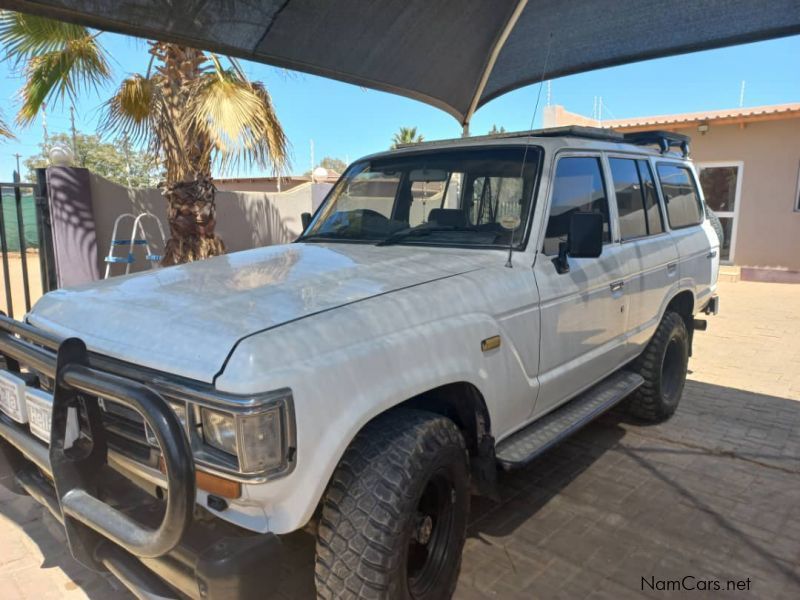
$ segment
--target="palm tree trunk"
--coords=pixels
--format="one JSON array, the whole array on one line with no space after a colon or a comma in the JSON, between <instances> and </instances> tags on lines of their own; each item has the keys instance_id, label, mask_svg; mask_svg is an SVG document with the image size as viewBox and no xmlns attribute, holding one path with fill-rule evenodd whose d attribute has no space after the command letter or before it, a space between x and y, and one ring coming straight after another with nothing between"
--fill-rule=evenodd
<instances>
[{"instance_id":1,"label":"palm tree trunk","mask_svg":"<svg viewBox=\"0 0 800 600\"><path fill-rule=\"evenodd\" d=\"M163 77L163 93L171 114L171 122L177 125L171 132L162 132L159 136L166 169L166 177L162 192L168 204L167 210L170 234L162 261L165 266L185 263L222 254L226 251L223 242L215 233L216 216L215 199L215 190L211 175L211 141L196 134L189 140L187 128L179 125L187 122L185 112L188 102L189 89L192 82L202 74L204 65L208 60L203 51L179 45L152 41L150 51L160 63L157 69Z\"/></svg>"}]
</instances>

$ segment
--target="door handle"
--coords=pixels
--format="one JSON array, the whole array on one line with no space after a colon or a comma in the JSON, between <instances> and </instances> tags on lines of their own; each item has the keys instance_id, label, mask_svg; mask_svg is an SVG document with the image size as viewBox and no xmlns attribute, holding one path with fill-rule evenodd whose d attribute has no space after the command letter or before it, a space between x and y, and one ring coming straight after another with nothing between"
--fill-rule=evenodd
<instances>
[{"instance_id":1,"label":"door handle","mask_svg":"<svg viewBox=\"0 0 800 600\"><path fill-rule=\"evenodd\" d=\"M677 267L677 262L672 262L674 263L668 263L667 266L667 270L668 274L672 274L676 271Z\"/></svg>"},{"instance_id":2,"label":"door handle","mask_svg":"<svg viewBox=\"0 0 800 600\"><path fill-rule=\"evenodd\" d=\"M715 249L714 251L710 251L706 256L707 259L712 259L716 257L717 256L717 252Z\"/></svg>"},{"instance_id":3,"label":"door handle","mask_svg":"<svg viewBox=\"0 0 800 600\"><path fill-rule=\"evenodd\" d=\"M624 281L619 280L621 281L615 281L610 284L610 288L612 292L616 292L622 290L624 287Z\"/></svg>"}]
</instances>

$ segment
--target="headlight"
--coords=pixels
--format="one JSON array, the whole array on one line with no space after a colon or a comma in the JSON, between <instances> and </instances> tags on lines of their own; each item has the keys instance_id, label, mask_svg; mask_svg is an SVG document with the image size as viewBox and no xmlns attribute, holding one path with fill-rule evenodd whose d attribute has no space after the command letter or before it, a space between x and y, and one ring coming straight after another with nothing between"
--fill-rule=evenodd
<instances>
[{"instance_id":1,"label":"headlight","mask_svg":"<svg viewBox=\"0 0 800 600\"><path fill-rule=\"evenodd\" d=\"M235 418L230 414L204 408L201 411L203 432L203 436L206 443L217 449L235 456L238 454L238 448L236 426Z\"/></svg>"},{"instance_id":2,"label":"headlight","mask_svg":"<svg viewBox=\"0 0 800 600\"><path fill-rule=\"evenodd\" d=\"M169 405L177 415L182 426L186 431L187 421L186 404L169 401ZM158 442L154 433L146 420L144 424L145 428L145 434L147 442L152 446L156 447L158 446Z\"/></svg>"},{"instance_id":3,"label":"headlight","mask_svg":"<svg viewBox=\"0 0 800 600\"><path fill-rule=\"evenodd\" d=\"M281 408L277 406L260 413L235 417L231 414L205 408L201 409L204 442L215 448L238 458L240 470L244 472L257 472L281 465L284 455L284 442L282 433Z\"/></svg>"}]
</instances>

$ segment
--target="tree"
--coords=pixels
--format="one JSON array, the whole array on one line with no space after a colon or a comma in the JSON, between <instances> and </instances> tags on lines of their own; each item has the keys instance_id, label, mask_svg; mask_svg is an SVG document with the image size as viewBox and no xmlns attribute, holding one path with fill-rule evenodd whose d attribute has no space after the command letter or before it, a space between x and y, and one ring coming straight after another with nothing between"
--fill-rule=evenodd
<instances>
[{"instance_id":1,"label":"tree","mask_svg":"<svg viewBox=\"0 0 800 600\"><path fill-rule=\"evenodd\" d=\"M35 169L49 166L48 150L57 145L68 147L75 152L75 163L114 182L131 187L153 186L157 184L160 175L155 157L151 154L145 151L131 149L124 139L117 139L113 143L103 142L99 135L76 134L74 149L72 136L61 132L51 136L48 141L48 145L41 143L39 153L26 159L24 163L27 172L26 177L30 182L35 180Z\"/></svg>"},{"instance_id":2,"label":"tree","mask_svg":"<svg viewBox=\"0 0 800 600\"><path fill-rule=\"evenodd\" d=\"M213 164L223 171L244 164L253 164L279 172L286 167L288 143L264 84L248 80L237 60L227 57L227 68L215 54L175 44L148 41L150 60L146 73L128 76L105 105L102 134L123 135L134 144L144 144L157 159L163 170L162 192L166 199L170 233L162 264L169 265L205 258L225 252L222 241L215 233L215 190L211 176ZM111 71L99 32L81 26L3 10L0 14L0 42L5 45L6 57L23 73L22 102L16 121L22 125L29 124L37 115L45 102L53 99L74 101L79 93L92 89L97 90L111 80Z\"/></svg>"},{"instance_id":3,"label":"tree","mask_svg":"<svg viewBox=\"0 0 800 600\"><path fill-rule=\"evenodd\" d=\"M347 167L347 164L342 160L338 158L330 157L325 156L320 163L320 166L326 169L335 171L342 174Z\"/></svg>"},{"instance_id":4,"label":"tree","mask_svg":"<svg viewBox=\"0 0 800 600\"><path fill-rule=\"evenodd\" d=\"M399 131L393 135L393 142L390 148L394 149L402 145L419 143L424 141L423 135L417 135L417 127L400 127Z\"/></svg>"},{"instance_id":5,"label":"tree","mask_svg":"<svg viewBox=\"0 0 800 600\"><path fill-rule=\"evenodd\" d=\"M327 156L320 161L319 166L320 166L326 169L335 171L338 173L343 173L347 166L346 162L338 158ZM304 173L304 176L309 177L311 176L312 172L309 170Z\"/></svg>"},{"instance_id":6,"label":"tree","mask_svg":"<svg viewBox=\"0 0 800 600\"><path fill-rule=\"evenodd\" d=\"M493 124L491 129L489 130L488 135L494 135L506 133L506 129L502 126L499 127L495 124Z\"/></svg>"}]
</instances>

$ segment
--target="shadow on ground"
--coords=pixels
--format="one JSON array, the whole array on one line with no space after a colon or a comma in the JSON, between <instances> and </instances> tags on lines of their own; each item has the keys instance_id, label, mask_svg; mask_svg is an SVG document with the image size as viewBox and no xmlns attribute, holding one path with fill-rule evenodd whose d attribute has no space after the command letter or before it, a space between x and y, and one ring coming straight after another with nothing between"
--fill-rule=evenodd
<instances>
[{"instance_id":1,"label":"shadow on ground","mask_svg":"<svg viewBox=\"0 0 800 600\"><path fill-rule=\"evenodd\" d=\"M705 581L719 581L724 593L729 581L740 581L750 589L736 592L737 597L800 598L800 402L697 382L688 381L679 410L670 422L648 427L628 422L620 409L606 415L521 471L500 475L500 503L475 497L456 598L610 597L621 598L660 595L647 584L678 580L693 586ZM59 566L93 598L107 598L110 586L75 563L66 550L52 552L64 537L53 520L27 498L0 503L0 513L19 524L44 551L44 566ZM313 537L302 532L283 538L287 551L284 580L279 586L282 597L296 599L313 598Z\"/></svg>"}]
</instances>

